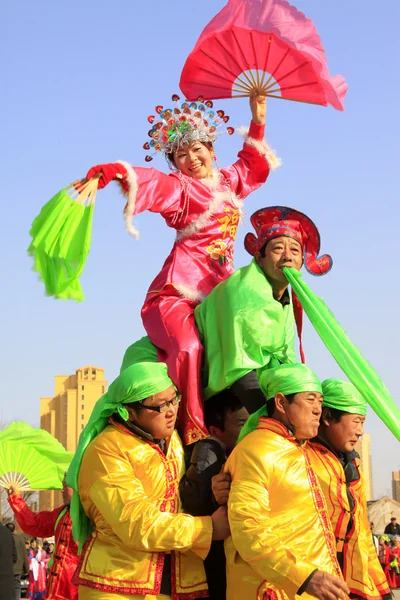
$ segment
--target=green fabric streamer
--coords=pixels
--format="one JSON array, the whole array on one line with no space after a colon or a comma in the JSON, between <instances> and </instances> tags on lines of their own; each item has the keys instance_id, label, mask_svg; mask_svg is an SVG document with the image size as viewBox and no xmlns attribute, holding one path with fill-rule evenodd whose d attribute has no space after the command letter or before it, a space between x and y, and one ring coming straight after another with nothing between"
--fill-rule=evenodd
<instances>
[{"instance_id":1,"label":"green fabric streamer","mask_svg":"<svg viewBox=\"0 0 400 600\"><path fill-rule=\"evenodd\" d=\"M219 284L195 309L195 317L205 351L203 378L204 396L205 400L230 386L240 378L252 370L275 366L279 363L296 363L296 357L294 347L294 320L292 304L284 306L273 297L273 290L261 268L253 260L249 265L237 270L227 279Z\"/></svg>"},{"instance_id":2,"label":"green fabric streamer","mask_svg":"<svg viewBox=\"0 0 400 600\"><path fill-rule=\"evenodd\" d=\"M292 268L283 267L285 275L297 296L304 310L321 339L341 369L358 391L398 440L400 440L400 411L378 374L363 356L359 350L349 339L346 333L322 299L315 295L302 279L301 273Z\"/></svg>"},{"instance_id":3,"label":"green fabric streamer","mask_svg":"<svg viewBox=\"0 0 400 600\"><path fill-rule=\"evenodd\" d=\"M367 412L367 403L359 393L355 386L348 382L339 379L331 378L322 382L323 398L323 407L332 408L340 410L348 413L361 415L365 416Z\"/></svg>"},{"instance_id":4,"label":"green fabric streamer","mask_svg":"<svg viewBox=\"0 0 400 600\"><path fill-rule=\"evenodd\" d=\"M106 393L97 401L87 424L80 435L77 449L67 474L67 485L73 489L71 504L72 529L74 538L79 544L79 552L92 531L91 523L84 511L78 492L78 483L79 473L84 453L89 445L104 429L108 423L109 418L117 412L126 422L130 416L124 404L138 402L167 389L173 384L168 375L166 363L139 362L126 368L113 382Z\"/></svg>"},{"instance_id":5,"label":"green fabric streamer","mask_svg":"<svg viewBox=\"0 0 400 600\"><path fill-rule=\"evenodd\" d=\"M305 365L300 363L294 364L284 364L277 367L265 370L261 374L259 380L260 386L267 400L274 398L279 392L286 395L302 392L317 392L322 393L322 388L321 383L317 376ZM267 416L267 409L265 405L249 417L240 432L237 442L238 443L248 434L257 429L260 417Z\"/></svg>"},{"instance_id":6,"label":"green fabric streamer","mask_svg":"<svg viewBox=\"0 0 400 600\"><path fill-rule=\"evenodd\" d=\"M83 270L90 249L94 204L87 206L78 203L70 198L65 188L53 197L42 209L40 213L33 221L30 232L32 240L27 252L33 258L33 268L39 275L45 286L46 294L61 299L74 299L79 302L83 300L84 296L79 280Z\"/></svg>"}]
</instances>

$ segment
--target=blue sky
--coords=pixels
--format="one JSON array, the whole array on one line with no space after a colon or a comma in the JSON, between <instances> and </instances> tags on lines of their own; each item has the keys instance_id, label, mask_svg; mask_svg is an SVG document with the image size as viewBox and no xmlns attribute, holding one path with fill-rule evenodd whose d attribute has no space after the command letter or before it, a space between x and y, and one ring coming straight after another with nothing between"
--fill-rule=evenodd
<instances>
[{"instance_id":1,"label":"blue sky","mask_svg":"<svg viewBox=\"0 0 400 600\"><path fill-rule=\"evenodd\" d=\"M113 184L97 195L92 248L82 280L86 298L82 304L45 298L26 253L31 223L43 204L63 186L82 176L94 164L122 159L144 166L143 144L149 127L146 118L158 103L166 105L177 90L182 65L204 26L223 5L223 1L205 0L200 5L178 0L169 3L120 0L108 4L92 0L60 2L21 0L7 5L0 43L1 55L6 58L2 71L3 91L0 98L2 121L1 163L2 233L0 238L3 285L0 303L2 317L1 372L1 421L22 419L34 425L39 421L39 396L53 394L53 377L91 363L104 368L109 382L117 375L125 348L143 334L139 312L148 286L170 251L174 237L159 215L144 213L135 219L142 235L138 243L125 234L121 213L125 202ZM322 296L350 336L381 375L394 398L400 399L397 380L399 357L399 283L396 275L399 250L399 132L398 23L400 12L398 0L388 0L378 10L375 0L349 1L297 0L296 6L314 20L326 50L331 74L344 74L349 85L345 112L276 100L268 101L267 138L283 160L283 168L271 175L265 186L246 200L246 226L239 228L235 263L238 268L249 262L242 245L252 211L264 205L287 204L307 213L319 225L323 251L332 254L335 266L327 276L319 279L306 275L306 281ZM399 443L370 410L366 430L371 433L375 497L391 493L391 470L400 469ZM340 376L340 371L311 328L305 324L304 343L308 363L322 378ZM251 115L246 100L231 100L218 103L230 116L233 127L247 124ZM239 137L219 139L217 152L220 165L232 163L241 144ZM165 162L159 157L153 165L165 170Z\"/></svg>"}]
</instances>

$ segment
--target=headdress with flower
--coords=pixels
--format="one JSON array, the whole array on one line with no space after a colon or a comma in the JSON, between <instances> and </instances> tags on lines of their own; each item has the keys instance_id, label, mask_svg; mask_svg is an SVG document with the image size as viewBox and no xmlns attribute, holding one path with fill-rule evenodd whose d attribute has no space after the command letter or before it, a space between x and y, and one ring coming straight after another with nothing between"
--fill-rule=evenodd
<instances>
[{"instance_id":1,"label":"headdress with flower","mask_svg":"<svg viewBox=\"0 0 400 600\"><path fill-rule=\"evenodd\" d=\"M217 130L220 126L228 122L229 118L223 110L213 110L213 102L199 97L197 102L184 101L181 105L179 95L173 94L172 99L177 105L173 108L165 108L160 105L154 107L161 120L156 121L156 115L150 115L147 120L153 125L148 133L150 140L143 145L144 150L153 150L153 154L148 154L144 159L149 163L157 152L163 152L167 155L188 144L192 144L197 141L213 144L218 136L225 132ZM234 132L233 127L227 127L226 132L231 136Z\"/></svg>"}]
</instances>

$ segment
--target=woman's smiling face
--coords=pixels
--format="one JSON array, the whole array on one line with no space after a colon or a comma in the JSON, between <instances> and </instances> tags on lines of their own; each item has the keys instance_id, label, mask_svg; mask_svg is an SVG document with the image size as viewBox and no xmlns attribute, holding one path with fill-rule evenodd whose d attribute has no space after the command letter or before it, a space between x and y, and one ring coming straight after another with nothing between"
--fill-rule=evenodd
<instances>
[{"instance_id":1,"label":"woman's smiling face","mask_svg":"<svg viewBox=\"0 0 400 600\"><path fill-rule=\"evenodd\" d=\"M197 141L193 144L184 146L173 153L173 157L175 165L183 174L197 179L201 179L210 177L212 173L213 149L206 144Z\"/></svg>"}]
</instances>

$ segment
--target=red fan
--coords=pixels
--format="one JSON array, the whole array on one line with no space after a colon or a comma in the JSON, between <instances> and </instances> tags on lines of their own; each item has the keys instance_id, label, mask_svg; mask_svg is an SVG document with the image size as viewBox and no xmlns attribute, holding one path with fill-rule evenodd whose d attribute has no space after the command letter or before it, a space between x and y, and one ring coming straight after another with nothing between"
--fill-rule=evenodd
<instances>
[{"instance_id":1,"label":"red fan","mask_svg":"<svg viewBox=\"0 0 400 600\"><path fill-rule=\"evenodd\" d=\"M255 93L277 98L334 107L340 110L344 110L343 101L348 87L341 75L330 77L323 48L313 22L285 0L229 0L228 4L213 19L204 30L185 64L181 75L180 88L188 100L194 100L201 96L214 99L249 96Z\"/></svg>"}]
</instances>

